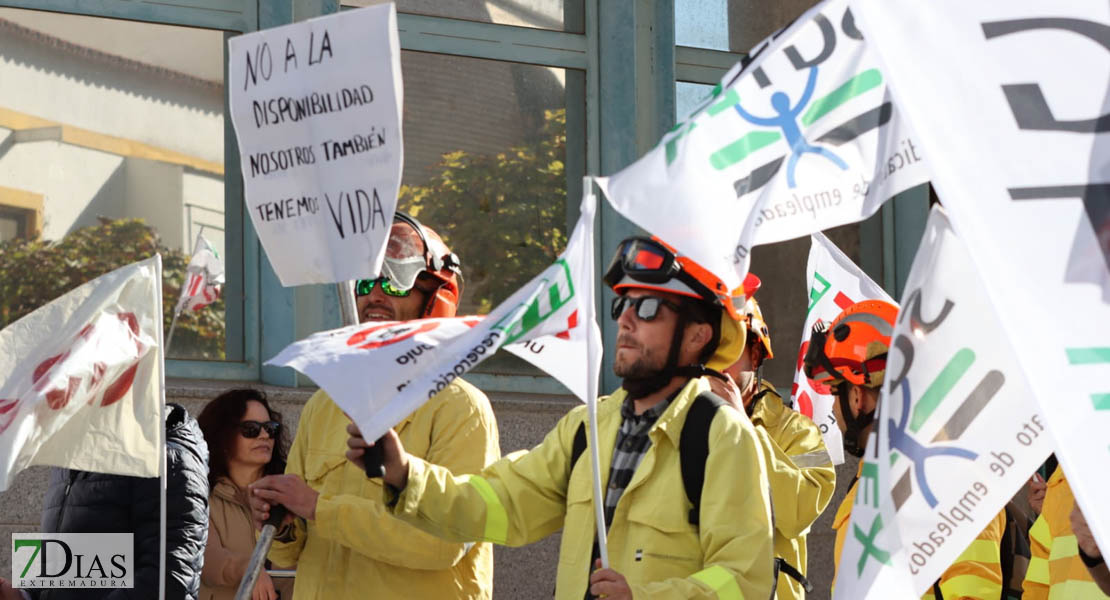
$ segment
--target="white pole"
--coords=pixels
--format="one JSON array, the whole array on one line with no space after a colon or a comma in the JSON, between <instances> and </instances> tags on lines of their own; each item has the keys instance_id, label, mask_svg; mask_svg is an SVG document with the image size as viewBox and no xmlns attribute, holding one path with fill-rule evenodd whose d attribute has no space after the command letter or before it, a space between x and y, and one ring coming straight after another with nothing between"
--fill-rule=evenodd
<instances>
[{"instance_id":1,"label":"white pole","mask_svg":"<svg viewBox=\"0 0 1110 600\"><path fill-rule=\"evenodd\" d=\"M589 446L591 450L591 461L593 480L593 492L598 546L603 568L610 568L607 549L607 535L604 512L604 497L602 491L597 419L598 370L601 358L597 354L601 341L596 334L596 307L594 294L595 268L596 263L594 237L592 233L586 237L589 241L584 280L591 283L584 292L581 306L589 312L589 319L583 324L588 328L587 339L587 398ZM593 193L593 176L585 176L583 180L583 209L593 212L596 223L596 198Z\"/></svg>"},{"instance_id":2,"label":"white pole","mask_svg":"<svg viewBox=\"0 0 1110 600\"><path fill-rule=\"evenodd\" d=\"M159 319L159 326L157 327L160 358L159 371L160 406L160 421L158 429L161 439L161 450L159 458L160 490L159 539L159 572L158 591L160 600L165 600L167 536L167 466L166 462L167 442L165 433L166 417L165 355L162 332L161 319ZM162 261L159 253L157 263L156 293L157 299L157 314L161 315L163 309L162 286Z\"/></svg>"}]
</instances>

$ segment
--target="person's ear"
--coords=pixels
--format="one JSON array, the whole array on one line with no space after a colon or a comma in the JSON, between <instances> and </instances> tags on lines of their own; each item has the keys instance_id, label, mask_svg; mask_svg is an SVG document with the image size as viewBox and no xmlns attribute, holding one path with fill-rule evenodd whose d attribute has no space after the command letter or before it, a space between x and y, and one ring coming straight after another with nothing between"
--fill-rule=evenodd
<instances>
[{"instance_id":1,"label":"person's ear","mask_svg":"<svg viewBox=\"0 0 1110 600\"><path fill-rule=\"evenodd\" d=\"M709 343L712 336L712 327L706 323L689 323L686 327L685 342L686 350L696 357L700 354L705 345Z\"/></svg>"}]
</instances>

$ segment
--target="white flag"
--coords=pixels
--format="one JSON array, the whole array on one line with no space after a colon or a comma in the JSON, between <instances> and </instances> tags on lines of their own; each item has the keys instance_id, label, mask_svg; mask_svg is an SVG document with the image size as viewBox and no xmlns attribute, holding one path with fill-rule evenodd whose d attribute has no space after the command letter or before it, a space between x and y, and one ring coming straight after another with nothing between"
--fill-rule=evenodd
<instances>
[{"instance_id":1,"label":"white flag","mask_svg":"<svg viewBox=\"0 0 1110 600\"><path fill-rule=\"evenodd\" d=\"M599 365L600 352L590 348L590 341L601 343L593 313L593 227L596 201L588 194L583 201L581 215L565 251L558 260L484 317L476 316L364 324L318 333L289 346L266 364L295 367L322 387L354 421L367 439L376 439L456 379L504 346L519 345L517 352L543 368L547 368L570 389L583 397L588 393L588 355ZM572 344L570 354L547 354L546 348L564 340ZM540 348L539 353L526 347L531 344ZM569 357L569 365L556 363Z\"/></svg>"},{"instance_id":2,"label":"white flag","mask_svg":"<svg viewBox=\"0 0 1110 600\"><path fill-rule=\"evenodd\" d=\"M914 593L911 576L906 566L907 560L895 522L895 515L889 492L891 477L888 451L878 451L884 440L876 435L871 435L866 446L849 522L843 526L849 527L839 559L833 596L834 600L915 600L921 596ZM881 407L875 420L886 419Z\"/></svg>"},{"instance_id":3,"label":"white flag","mask_svg":"<svg viewBox=\"0 0 1110 600\"><path fill-rule=\"evenodd\" d=\"M0 456L0 491L6 490L15 474L32 465L49 465L107 473L148 477L157 477L164 430L160 414L161 353L157 345L162 324L160 255L99 277L63 295L0 331Z\"/></svg>"},{"instance_id":4,"label":"white flag","mask_svg":"<svg viewBox=\"0 0 1110 600\"><path fill-rule=\"evenodd\" d=\"M658 146L632 165L599 183L615 209L632 221L661 238L721 278L730 289L739 288L748 268L751 246L790 239L867 218L890 196L927 180L922 153L887 96L885 80L854 23L845 0L832 0L820 3L752 53L751 63L735 65L716 87L705 105L663 137Z\"/></svg>"},{"instance_id":5,"label":"white flag","mask_svg":"<svg viewBox=\"0 0 1110 600\"><path fill-rule=\"evenodd\" d=\"M228 74L229 108L239 148L246 209L276 274L284 286L337 282L379 275L393 220L402 171L402 124L403 94L396 10L391 2L232 37L228 43Z\"/></svg>"},{"instance_id":6,"label":"white flag","mask_svg":"<svg viewBox=\"0 0 1110 600\"><path fill-rule=\"evenodd\" d=\"M1110 268L1110 119L1107 108L1107 83L1110 79L1110 4L1093 2L1040 2L970 3L954 1L864 0L852 4L881 58L900 106L929 154L933 181L956 229L986 287L989 301L982 309L998 315L1006 340L1015 351L1057 446L1056 453L1100 546L1110 549L1110 482L1105 473L1110 454Z\"/></svg>"},{"instance_id":7,"label":"white flag","mask_svg":"<svg viewBox=\"0 0 1110 600\"><path fill-rule=\"evenodd\" d=\"M196 311L214 302L218 299L224 279L224 265L216 252L202 235L198 233L193 253L186 268L185 277L175 310L175 314L188 310Z\"/></svg>"},{"instance_id":8,"label":"white flag","mask_svg":"<svg viewBox=\"0 0 1110 600\"><path fill-rule=\"evenodd\" d=\"M798 411L811 418L819 427L834 464L842 464L844 460L842 437L833 412L834 397L827 386L815 383L806 377L803 366L803 359L808 348L813 325L818 319L830 324L846 307L858 302L871 299L883 300L895 304L891 298L823 234L818 233L811 236L811 247L807 264L807 274L809 303L798 356L792 394L793 402Z\"/></svg>"},{"instance_id":9,"label":"white flag","mask_svg":"<svg viewBox=\"0 0 1110 600\"><path fill-rule=\"evenodd\" d=\"M880 447L890 449L890 475L884 493L890 495L917 594L925 592L1003 508L1053 450L1043 417L1005 334L1003 323L995 312L964 243L954 234L942 209L934 206L906 285L902 308L894 331L884 384Z\"/></svg>"}]
</instances>

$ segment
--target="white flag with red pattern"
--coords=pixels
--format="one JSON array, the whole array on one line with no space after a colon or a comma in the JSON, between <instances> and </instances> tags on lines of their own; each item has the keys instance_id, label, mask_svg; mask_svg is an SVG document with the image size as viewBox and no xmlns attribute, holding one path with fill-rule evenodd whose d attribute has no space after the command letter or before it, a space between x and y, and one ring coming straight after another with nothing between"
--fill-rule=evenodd
<instances>
[{"instance_id":1,"label":"white flag with red pattern","mask_svg":"<svg viewBox=\"0 0 1110 600\"><path fill-rule=\"evenodd\" d=\"M160 414L162 361L159 343L162 323L160 255L116 270L76 288L0 331L0 438L0 491L6 490L15 474L32 465L48 465L114 474L154 477L159 476L159 453L164 441Z\"/></svg>"},{"instance_id":2,"label":"white flag with red pattern","mask_svg":"<svg viewBox=\"0 0 1110 600\"><path fill-rule=\"evenodd\" d=\"M196 311L214 302L218 299L224 280L224 266L218 254L204 237L198 233L191 259L186 268L186 275L175 310L176 315L188 310Z\"/></svg>"}]
</instances>

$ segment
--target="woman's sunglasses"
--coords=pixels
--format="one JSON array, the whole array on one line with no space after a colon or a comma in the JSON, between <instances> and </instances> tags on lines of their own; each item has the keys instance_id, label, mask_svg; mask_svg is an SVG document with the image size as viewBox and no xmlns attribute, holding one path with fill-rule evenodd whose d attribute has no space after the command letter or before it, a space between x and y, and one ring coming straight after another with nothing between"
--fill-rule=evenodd
<instances>
[{"instance_id":1,"label":"woman's sunglasses","mask_svg":"<svg viewBox=\"0 0 1110 600\"><path fill-rule=\"evenodd\" d=\"M406 297L411 294L412 288L406 290L402 290L394 286L387 277L380 277L376 279L361 279L356 282L355 290L356 296L362 296L369 295L372 291L375 285L380 282L381 288L386 295L394 297Z\"/></svg>"},{"instance_id":2,"label":"woman's sunglasses","mask_svg":"<svg viewBox=\"0 0 1110 600\"><path fill-rule=\"evenodd\" d=\"M249 420L240 422L238 426L240 434L245 438L252 439L258 437L264 428L268 435L272 439L276 439L281 429L281 424L275 421L260 422Z\"/></svg>"},{"instance_id":3,"label":"woman's sunglasses","mask_svg":"<svg viewBox=\"0 0 1110 600\"><path fill-rule=\"evenodd\" d=\"M627 296L616 296L611 305L611 318L617 320L629 306L634 307L636 317L642 321L649 322L655 319L658 315L660 306L666 306L677 313L681 307L674 303L655 296L640 296L635 298Z\"/></svg>"}]
</instances>

